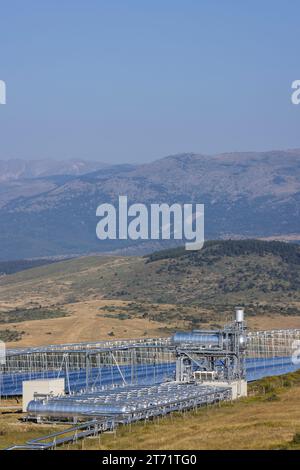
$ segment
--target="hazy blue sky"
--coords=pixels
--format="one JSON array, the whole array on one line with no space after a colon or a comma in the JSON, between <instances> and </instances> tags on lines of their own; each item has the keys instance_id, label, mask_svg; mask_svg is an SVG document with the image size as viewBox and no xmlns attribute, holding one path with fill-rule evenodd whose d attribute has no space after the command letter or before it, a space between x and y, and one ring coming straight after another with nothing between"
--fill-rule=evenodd
<instances>
[{"instance_id":1,"label":"hazy blue sky","mask_svg":"<svg viewBox=\"0 0 300 470\"><path fill-rule=\"evenodd\" d=\"M186 0L182 1L170 0L106 0L7 0L0 3L0 78L7 83L7 105L0 105L0 158L74 158L97 159L109 162L131 162L148 161L173 153L194 151L201 153L300 147L300 106L291 105L291 82L300 77L299 38L300 1L268 0Z\"/></svg>"}]
</instances>

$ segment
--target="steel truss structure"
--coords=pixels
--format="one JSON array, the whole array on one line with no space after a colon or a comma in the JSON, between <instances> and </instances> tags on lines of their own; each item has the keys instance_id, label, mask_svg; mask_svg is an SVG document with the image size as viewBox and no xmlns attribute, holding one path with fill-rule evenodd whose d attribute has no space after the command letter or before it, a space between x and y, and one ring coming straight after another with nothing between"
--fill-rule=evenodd
<instances>
[{"instance_id":1,"label":"steel truss structure","mask_svg":"<svg viewBox=\"0 0 300 470\"><path fill-rule=\"evenodd\" d=\"M272 375L277 375L294 371L300 368L300 351L298 352L300 345L300 329L280 329L267 331L249 332L247 335L247 358L246 363L248 380L253 380Z\"/></svg>"},{"instance_id":2,"label":"steel truss structure","mask_svg":"<svg viewBox=\"0 0 300 470\"><path fill-rule=\"evenodd\" d=\"M231 390L226 388L207 387L188 384L180 385L176 383L169 383L150 387L121 387L100 393L83 393L73 398L73 402L65 400L62 397L41 402L32 403L32 409L28 411L34 417L38 416L40 420L47 421L53 415L56 419L70 417L70 402L73 409L71 416L76 423L70 428L31 440L22 445L13 445L5 450L45 450L54 449L58 446L76 442L80 439L90 436L96 436L101 433L115 430L118 425L127 425L140 420L148 420L163 416L175 411L183 411L204 406L215 404L225 400L229 400L231 396ZM76 421L90 416L95 418L78 423ZM60 408L60 414L57 413Z\"/></svg>"},{"instance_id":3,"label":"steel truss structure","mask_svg":"<svg viewBox=\"0 0 300 470\"><path fill-rule=\"evenodd\" d=\"M28 380L65 377L66 391L70 392L105 386L111 386L116 384L153 383L160 382L172 375L175 366L174 351L170 347L170 338L155 338L153 339L141 339L125 341L117 341L69 344L48 346L44 348L27 348L8 350L5 364L0 367L1 374L0 379L0 395L20 395L22 391L22 381Z\"/></svg>"},{"instance_id":4,"label":"steel truss structure","mask_svg":"<svg viewBox=\"0 0 300 470\"><path fill-rule=\"evenodd\" d=\"M29 418L49 419L53 418L57 420L70 419L74 420L81 419L90 419L94 417L106 417L118 423L128 424L134 421L147 419L167 414L174 411L181 411L187 409L195 408L204 404L214 403L221 400L230 399L232 389L224 387L204 386L192 383L184 384L173 382L166 382L158 385L146 386L124 386L73 395L47 398L37 397L28 404L28 414Z\"/></svg>"},{"instance_id":5,"label":"steel truss structure","mask_svg":"<svg viewBox=\"0 0 300 470\"><path fill-rule=\"evenodd\" d=\"M283 329L279 330L272 330L266 331L248 332L247 337L247 356L254 358L268 358L286 356L291 356L297 347L296 341L299 341L298 348L300 345L300 329Z\"/></svg>"},{"instance_id":6,"label":"steel truss structure","mask_svg":"<svg viewBox=\"0 0 300 470\"><path fill-rule=\"evenodd\" d=\"M161 382L166 379L174 377L176 357L176 347L170 338L144 338L135 340L113 341L104 341L89 343L80 343L57 345L35 348L25 348L8 350L5 364L0 366L0 396L22 395L22 381L38 378L52 378L65 377L67 393L87 389L91 389L104 386L136 384L148 384ZM292 371L300 367L293 356L300 343L300 329L291 329L287 330L279 330L252 332L248 332L246 336L246 373L249 381L263 376Z\"/></svg>"}]
</instances>

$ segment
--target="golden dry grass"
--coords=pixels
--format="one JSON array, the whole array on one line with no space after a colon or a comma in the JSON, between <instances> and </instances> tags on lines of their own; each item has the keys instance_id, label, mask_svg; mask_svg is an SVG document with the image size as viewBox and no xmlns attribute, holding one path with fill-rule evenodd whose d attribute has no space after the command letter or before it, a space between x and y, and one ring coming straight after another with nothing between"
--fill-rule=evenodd
<instances>
[{"instance_id":1,"label":"golden dry grass","mask_svg":"<svg viewBox=\"0 0 300 470\"><path fill-rule=\"evenodd\" d=\"M165 336L173 330L186 329L187 325L184 321L174 319L170 321L156 321L140 317L135 317L124 319L118 318L118 313L122 312L124 307L129 308L131 302L115 300L89 300L70 304L62 305L61 308L70 314L69 316L42 320L32 320L16 323L1 325L0 330L7 328L18 331L23 333L21 340L7 343L9 347L35 346L70 342L93 341L112 339L127 339L141 337ZM261 316L247 318L248 329L257 330L287 328L300 328L300 316L275 315ZM157 313L177 307L175 305L159 304ZM114 315L108 316L103 307L114 307ZM214 321L208 321L201 326L207 328L214 326ZM151 311L151 304L144 303L145 307ZM205 310L199 309L199 315L205 315ZM192 309L184 307L187 312ZM11 309L17 305L11 305Z\"/></svg>"},{"instance_id":2,"label":"golden dry grass","mask_svg":"<svg viewBox=\"0 0 300 470\"><path fill-rule=\"evenodd\" d=\"M118 307L126 306L129 302L97 300L99 301L92 301L80 302L63 306L70 316L58 318L26 321L19 323L12 323L4 326L19 331L25 331L20 341L8 343L9 347L15 347L64 343L67 342L94 341L108 339L112 339L146 337L157 336L166 334L161 330L165 324L141 318L131 318L122 320L118 318L107 317L105 311L101 309L105 306L112 306L116 307L116 313ZM111 336L112 331L114 335Z\"/></svg>"},{"instance_id":3,"label":"golden dry grass","mask_svg":"<svg viewBox=\"0 0 300 470\"><path fill-rule=\"evenodd\" d=\"M300 328L300 317L295 315L290 315L268 314L264 316L248 317L246 318L247 322L248 328L252 330L264 330L279 329Z\"/></svg>"}]
</instances>

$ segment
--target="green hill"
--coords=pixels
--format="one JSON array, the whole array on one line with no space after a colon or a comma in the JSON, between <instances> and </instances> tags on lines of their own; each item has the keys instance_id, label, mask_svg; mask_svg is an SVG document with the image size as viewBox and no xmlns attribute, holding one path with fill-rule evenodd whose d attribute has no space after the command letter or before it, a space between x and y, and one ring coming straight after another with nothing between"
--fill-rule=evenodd
<instances>
[{"instance_id":1,"label":"green hill","mask_svg":"<svg viewBox=\"0 0 300 470\"><path fill-rule=\"evenodd\" d=\"M121 257L95 256L66 261L21 272L0 279L0 302L17 302L21 299L33 300L40 299L43 304L64 304L96 298L115 299L131 301L131 310L138 316L152 316L163 321L178 316L184 306L186 315L186 306L200 309L220 315L231 312L235 305L240 304L246 306L248 315L273 314L295 315L300 313L300 245L253 240L233 241L208 241L201 251L189 252L180 248L154 253L147 257ZM174 304L178 307L155 314L155 307L144 309L143 304Z\"/></svg>"}]
</instances>

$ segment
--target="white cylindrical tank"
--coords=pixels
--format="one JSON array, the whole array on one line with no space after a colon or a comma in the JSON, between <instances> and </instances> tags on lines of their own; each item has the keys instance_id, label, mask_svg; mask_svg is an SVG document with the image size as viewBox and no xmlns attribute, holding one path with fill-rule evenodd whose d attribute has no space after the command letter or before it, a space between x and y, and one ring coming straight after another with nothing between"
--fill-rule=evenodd
<instances>
[{"instance_id":1,"label":"white cylindrical tank","mask_svg":"<svg viewBox=\"0 0 300 470\"><path fill-rule=\"evenodd\" d=\"M238 323L242 323L244 320L244 309L240 307L236 307L235 311L236 315L236 322Z\"/></svg>"}]
</instances>

